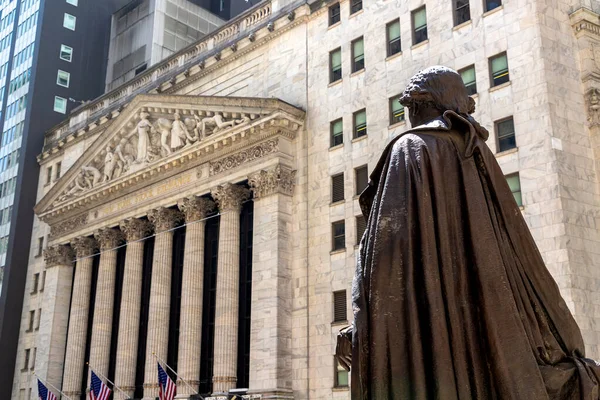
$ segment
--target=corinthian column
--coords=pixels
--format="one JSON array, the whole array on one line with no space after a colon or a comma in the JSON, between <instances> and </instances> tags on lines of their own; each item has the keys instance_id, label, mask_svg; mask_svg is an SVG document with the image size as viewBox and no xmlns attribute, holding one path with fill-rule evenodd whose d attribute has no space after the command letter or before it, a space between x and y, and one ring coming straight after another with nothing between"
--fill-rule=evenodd
<instances>
[{"instance_id":1,"label":"corinthian column","mask_svg":"<svg viewBox=\"0 0 600 400\"><path fill-rule=\"evenodd\" d=\"M38 350L35 365L37 374L55 387L61 387L64 363L70 300L73 274L73 251L69 246L59 245L46 248L44 252L44 257L46 265L46 276L39 332L37 336L37 346Z\"/></svg>"},{"instance_id":2,"label":"corinthian column","mask_svg":"<svg viewBox=\"0 0 600 400\"><path fill-rule=\"evenodd\" d=\"M194 196L180 201L178 207L184 213L187 226L186 234L182 286L178 360L178 373L180 378L196 389L199 385L200 367L200 356L202 324L203 294L204 264L204 239L205 223L204 219L215 207L214 201ZM188 386L180 380L177 389L178 397L187 397L194 394Z\"/></svg>"},{"instance_id":3,"label":"corinthian column","mask_svg":"<svg viewBox=\"0 0 600 400\"><path fill-rule=\"evenodd\" d=\"M179 211L162 207L149 212L148 217L154 226L156 234L153 259L148 327L146 349L146 355L144 385L144 399L153 399L158 396L157 369L157 359L154 355L166 362L168 347L172 262L173 234L172 230L184 217Z\"/></svg>"},{"instance_id":4,"label":"corinthian column","mask_svg":"<svg viewBox=\"0 0 600 400\"><path fill-rule=\"evenodd\" d=\"M243 187L228 183L214 189L211 194L217 203L221 214L219 233L218 266L217 272L215 330L214 359L213 393L218 394L226 393L231 389L236 387L238 333L239 291L239 251L240 217L241 205L250 195L250 191Z\"/></svg>"},{"instance_id":5,"label":"corinthian column","mask_svg":"<svg viewBox=\"0 0 600 400\"><path fill-rule=\"evenodd\" d=\"M77 259L73 287L67 341L63 385L63 392L70 398L80 397L84 366L90 297L90 291L92 280L92 268L93 260L92 256L98 249L98 243L91 237L78 237L71 244L75 251Z\"/></svg>"},{"instance_id":6,"label":"corinthian column","mask_svg":"<svg viewBox=\"0 0 600 400\"><path fill-rule=\"evenodd\" d=\"M94 234L95 238L99 242L101 250L97 281L90 354L90 366L94 371L106 376L108 375L113 317L114 297L116 274L117 250L115 249L123 240L123 235L120 230L113 228L106 228L98 231Z\"/></svg>"},{"instance_id":7,"label":"corinthian column","mask_svg":"<svg viewBox=\"0 0 600 400\"><path fill-rule=\"evenodd\" d=\"M132 398L135 390L135 379L140 318L143 272L144 241L140 240L151 234L152 226L149 221L133 218L121 222L120 227L128 243L126 253L123 280L123 287L127 290L123 290L122 295L119 325L119 330L116 359L115 383L122 391L116 391L114 395L116 399Z\"/></svg>"}]
</instances>

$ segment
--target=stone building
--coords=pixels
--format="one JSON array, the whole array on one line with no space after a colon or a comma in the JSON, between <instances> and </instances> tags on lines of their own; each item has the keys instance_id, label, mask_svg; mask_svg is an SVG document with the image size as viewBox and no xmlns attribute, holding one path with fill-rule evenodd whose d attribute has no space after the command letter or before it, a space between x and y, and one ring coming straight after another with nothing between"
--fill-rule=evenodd
<instances>
[{"instance_id":1,"label":"stone building","mask_svg":"<svg viewBox=\"0 0 600 400\"><path fill-rule=\"evenodd\" d=\"M581 327L589 356L600 357L600 251L598 173L600 166L600 2L587 0L414 0L342 1L264 0L193 45L183 49L110 92L72 112L66 121L47 132L39 157L41 170L60 162L65 174L49 186L40 178L33 237L28 249L30 258L13 395L15 399L34 398L35 373L74 399L84 395L89 365L112 380L129 396L152 398L156 395L156 360L167 362L179 373L178 392L183 398L197 390L217 396L236 388L254 397L276 399L349 399L347 375L334 364L335 333L351 319L349 293L359 237L365 226L356 199L386 142L408 128L396 99L417 69L439 63L460 70L477 103L476 118L492 132L489 143L505 173L548 266Z\"/></svg>"}]
</instances>

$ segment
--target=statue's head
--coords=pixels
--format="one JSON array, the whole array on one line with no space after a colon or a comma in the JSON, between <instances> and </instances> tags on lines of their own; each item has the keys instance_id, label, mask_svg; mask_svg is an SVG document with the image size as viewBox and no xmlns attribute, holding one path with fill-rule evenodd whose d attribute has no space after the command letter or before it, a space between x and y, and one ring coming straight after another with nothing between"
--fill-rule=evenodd
<instances>
[{"instance_id":1,"label":"statue's head","mask_svg":"<svg viewBox=\"0 0 600 400\"><path fill-rule=\"evenodd\" d=\"M149 115L149 114L145 112L142 112L138 115L140 115L140 119L144 120L147 119L148 119Z\"/></svg>"},{"instance_id":2,"label":"statue's head","mask_svg":"<svg viewBox=\"0 0 600 400\"><path fill-rule=\"evenodd\" d=\"M179 113L176 112L174 115L175 120L180 120L180 118L181 118Z\"/></svg>"},{"instance_id":3,"label":"statue's head","mask_svg":"<svg viewBox=\"0 0 600 400\"><path fill-rule=\"evenodd\" d=\"M416 126L443 114L445 111L450 110L462 115L466 116L474 112L475 108L475 102L469 95L461 77L457 72L450 68L442 66L433 66L420 71L411 78L399 101L404 106L409 108L409 117L412 125Z\"/></svg>"}]
</instances>

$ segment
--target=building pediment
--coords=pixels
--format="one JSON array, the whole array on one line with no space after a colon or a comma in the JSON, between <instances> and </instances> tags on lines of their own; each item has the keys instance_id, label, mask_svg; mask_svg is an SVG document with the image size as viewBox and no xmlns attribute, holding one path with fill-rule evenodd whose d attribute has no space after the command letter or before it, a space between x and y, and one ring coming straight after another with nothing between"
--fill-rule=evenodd
<instances>
[{"instance_id":1,"label":"building pediment","mask_svg":"<svg viewBox=\"0 0 600 400\"><path fill-rule=\"evenodd\" d=\"M251 151L264 151L264 144L258 147L254 145L272 136L283 135L293 139L303 124L305 112L278 99L199 96L171 95L140 95L134 99L106 130L94 142L36 206L35 211L42 220L53 222L78 213L95 205L131 192L174 173L181 169L211 161L211 174L225 173L230 162L237 163L241 153L229 154L244 148L257 148Z\"/></svg>"}]
</instances>

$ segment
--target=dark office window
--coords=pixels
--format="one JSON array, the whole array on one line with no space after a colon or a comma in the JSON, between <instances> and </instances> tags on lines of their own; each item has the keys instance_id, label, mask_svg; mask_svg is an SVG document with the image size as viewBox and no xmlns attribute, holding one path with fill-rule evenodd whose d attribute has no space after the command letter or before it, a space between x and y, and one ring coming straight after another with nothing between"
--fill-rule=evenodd
<instances>
[{"instance_id":1,"label":"dark office window","mask_svg":"<svg viewBox=\"0 0 600 400\"><path fill-rule=\"evenodd\" d=\"M37 255L38 257L42 255L43 251L43 249L44 237L39 237L38 240L38 248Z\"/></svg>"},{"instance_id":2,"label":"dark office window","mask_svg":"<svg viewBox=\"0 0 600 400\"><path fill-rule=\"evenodd\" d=\"M363 7L362 0L351 0L350 7L350 14L353 14L361 10L362 10Z\"/></svg>"},{"instance_id":3,"label":"dark office window","mask_svg":"<svg viewBox=\"0 0 600 400\"><path fill-rule=\"evenodd\" d=\"M33 276L33 283L32 287L31 294L34 294L38 292L39 277L39 273L35 273Z\"/></svg>"},{"instance_id":4,"label":"dark office window","mask_svg":"<svg viewBox=\"0 0 600 400\"><path fill-rule=\"evenodd\" d=\"M330 123L331 146L332 147L334 147L343 143L343 122L342 118L337 120Z\"/></svg>"},{"instance_id":5,"label":"dark office window","mask_svg":"<svg viewBox=\"0 0 600 400\"><path fill-rule=\"evenodd\" d=\"M29 368L30 350L31 349L26 349L25 352L24 356L24 360L23 364L22 371L26 370Z\"/></svg>"},{"instance_id":6,"label":"dark office window","mask_svg":"<svg viewBox=\"0 0 600 400\"><path fill-rule=\"evenodd\" d=\"M341 4L337 3L329 7L329 26L333 25L339 22L340 20L340 5Z\"/></svg>"},{"instance_id":7,"label":"dark office window","mask_svg":"<svg viewBox=\"0 0 600 400\"><path fill-rule=\"evenodd\" d=\"M515 200L518 205L521 206L523 205L522 200L522 195L521 191L520 178L518 173L514 173L516 174L511 174L506 176L506 179L509 186L513 194Z\"/></svg>"},{"instance_id":8,"label":"dark office window","mask_svg":"<svg viewBox=\"0 0 600 400\"><path fill-rule=\"evenodd\" d=\"M55 166L55 179L59 180L61 173L61 162L57 162L57 164Z\"/></svg>"},{"instance_id":9,"label":"dark office window","mask_svg":"<svg viewBox=\"0 0 600 400\"><path fill-rule=\"evenodd\" d=\"M386 28L387 42L387 55L388 57L401 52L400 24L399 19L387 24Z\"/></svg>"},{"instance_id":10,"label":"dark office window","mask_svg":"<svg viewBox=\"0 0 600 400\"><path fill-rule=\"evenodd\" d=\"M473 65L460 70L459 72L461 76L467 90L468 95L473 95L477 93L476 77L475 68Z\"/></svg>"},{"instance_id":11,"label":"dark office window","mask_svg":"<svg viewBox=\"0 0 600 400\"><path fill-rule=\"evenodd\" d=\"M35 319L35 310L33 310L29 312L29 320L28 329L25 331L28 332L32 332L33 330Z\"/></svg>"},{"instance_id":12,"label":"dark office window","mask_svg":"<svg viewBox=\"0 0 600 400\"><path fill-rule=\"evenodd\" d=\"M515 131L514 126L514 121L512 117L511 117L495 123L496 132L498 140L497 142L498 146L498 152L502 152L516 147Z\"/></svg>"},{"instance_id":13,"label":"dark office window","mask_svg":"<svg viewBox=\"0 0 600 400\"><path fill-rule=\"evenodd\" d=\"M484 0L485 4L485 12L490 11L501 6L502 5L502 1L500 0Z\"/></svg>"},{"instance_id":14,"label":"dark office window","mask_svg":"<svg viewBox=\"0 0 600 400\"><path fill-rule=\"evenodd\" d=\"M367 135L367 126L366 113L366 109L358 111L353 114L353 124L354 128L353 130L354 138L361 137Z\"/></svg>"},{"instance_id":15,"label":"dark office window","mask_svg":"<svg viewBox=\"0 0 600 400\"><path fill-rule=\"evenodd\" d=\"M334 368L335 366L334 375L334 386L337 387L348 387L349 380L348 377L348 371L346 370L340 365L338 360L334 356Z\"/></svg>"},{"instance_id":16,"label":"dark office window","mask_svg":"<svg viewBox=\"0 0 600 400\"><path fill-rule=\"evenodd\" d=\"M509 81L509 72L506 53L503 53L490 58L490 69L491 79L492 83L491 86L497 86L504 83Z\"/></svg>"},{"instance_id":17,"label":"dark office window","mask_svg":"<svg viewBox=\"0 0 600 400\"><path fill-rule=\"evenodd\" d=\"M44 291L46 276L46 271L43 271L41 275L40 287L39 291L42 292Z\"/></svg>"},{"instance_id":18,"label":"dark office window","mask_svg":"<svg viewBox=\"0 0 600 400\"><path fill-rule=\"evenodd\" d=\"M366 221L365 216L361 215L356 217L356 242L357 246L359 244L366 229Z\"/></svg>"},{"instance_id":19,"label":"dark office window","mask_svg":"<svg viewBox=\"0 0 600 400\"><path fill-rule=\"evenodd\" d=\"M340 221L332 223L332 245L333 243L332 250L334 251L338 250L345 249L345 221Z\"/></svg>"},{"instance_id":20,"label":"dark office window","mask_svg":"<svg viewBox=\"0 0 600 400\"><path fill-rule=\"evenodd\" d=\"M340 291L333 292L333 311L334 315L333 322L345 322L347 319L347 306L346 293L345 289Z\"/></svg>"},{"instance_id":21,"label":"dark office window","mask_svg":"<svg viewBox=\"0 0 600 400\"><path fill-rule=\"evenodd\" d=\"M137 75L143 72L147 69L147 64L145 63L135 69L135 75Z\"/></svg>"},{"instance_id":22,"label":"dark office window","mask_svg":"<svg viewBox=\"0 0 600 400\"><path fill-rule=\"evenodd\" d=\"M341 49L339 48L330 53L330 83L332 83L342 79L342 72L341 53Z\"/></svg>"},{"instance_id":23,"label":"dark office window","mask_svg":"<svg viewBox=\"0 0 600 400\"><path fill-rule=\"evenodd\" d=\"M368 186L368 168L366 165L355 169L355 189L356 189L355 193L356 195L360 195L364 189Z\"/></svg>"},{"instance_id":24,"label":"dark office window","mask_svg":"<svg viewBox=\"0 0 600 400\"><path fill-rule=\"evenodd\" d=\"M344 174L342 173L331 177L332 187L332 203L336 203L336 202L344 200Z\"/></svg>"},{"instance_id":25,"label":"dark office window","mask_svg":"<svg viewBox=\"0 0 600 400\"><path fill-rule=\"evenodd\" d=\"M46 180L46 184L50 184L52 179L52 166L48 167L46 173L47 173ZM9 159L10 161L10 158Z\"/></svg>"},{"instance_id":26,"label":"dark office window","mask_svg":"<svg viewBox=\"0 0 600 400\"><path fill-rule=\"evenodd\" d=\"M428 39L427 28L426 10L425 6L424 6L412 12L413 36L413 44L417 44L422 42Z\"/></svg>"},{"instance_id":27,"label":"dark office window","mask_svg":"<svg viewBox=\"0 0 600 400\"><path fill-rule=\"evenodd\" d=\"M364 41L362 37L357 39L352 42L352 72L356 72L361 70L365 68L364 49Z\"/></svg>"},{"instance_id":28,"label":"dark office window","mask_svg":"<svg viewBox=\"0 0 600 400\"><path fill-rule=\"evenodd\" d=\"M399 100L401 96L398 95L389 99L389 113L390 125L393 125L397 123L401 122L405 120L405 111L404 107Z\"/></svg>"},{"instance_id":29,"label":"dark office window","mask_svg":"<svg viewBox=\"0 0 600 400\"><path fill-rule=\"evenodd\" d=\"M469 0L454 0L454 25L456 26L468 21L471 19L470 15L470 11Z\"/></svg>"}]
</instances>

